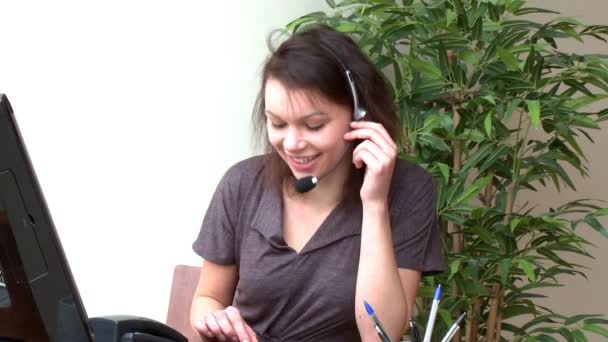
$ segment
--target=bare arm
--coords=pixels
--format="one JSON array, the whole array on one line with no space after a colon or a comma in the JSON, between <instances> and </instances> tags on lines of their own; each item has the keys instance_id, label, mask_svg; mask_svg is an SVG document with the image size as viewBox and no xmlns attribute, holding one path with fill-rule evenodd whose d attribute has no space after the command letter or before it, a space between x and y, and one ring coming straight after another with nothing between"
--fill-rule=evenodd
<instances>
[{"instance_id":1,"label":"bare arm","mask_svg":"<svg viewBox=\"0 0 608 342\"><path fill-rule=\"evenodd\" d=\"M397 153L397 146L383 126L378 123L362 121L350 122L353 130L345 134L345 140L364 140L353 150L353 162L356 168L366 167L364 181L360 191L363 208L360 254L355 297L355 314L359 331L363 341L378 341L378 337L373 325L372 319L368 316L364 306L364 301L370 303L384 327L391 341L398 341L403 333L412 309L419 278L419 272L399 269L396 262L389 216L388 199Z\"/></svg>"},{"instance_id":2,"label":"bare arm","mask_svg":"<svg viewBox=\"0 0 608 342\"><path fill-rule=\"evenodd\" d=\"M238 341L247 341L252 342L256 341L255 334L242 318L239 311L235 308L231 306L238 280L238 271L236 265L231 265L225 266L206 261L201 268L200 277L193 298L190 316L190 322L194 330L198 331L203 342L208 342L217 341L217 339L209 336L215 336L222 340L227 338L238 337Z\"/></svg>"},{"instance_id":3,"label":"bare arm","mask_svg":"<svg viewBox=\"0 0 608 342\"><path fill-rule=\"evenodd\" d=\"M363 304L364 300L371 304L389 336L392 341L399 341L406 325L409 305L406 305L406 290L403 286L395 259L387 206L383 206L368 208L364 208L361 239L361 247L355 298L355 311L358 328L363 341L378 341L378 336L373 326L373 321L368 315Z\"/></svg>"},{"instance_id":4,"label":"bare arm","mask_svg":"<svg viewBox=\"0 0 608 342\"><path fill-rule=\"evenodd\" d=\"M194 294L191 315L192 319L204 315L204 313L220 308L222 309L228 306L232 303L234 293L238 277L236 265L230 265L226 266L217 264L207 261L202 263L199 280ZM199 303L210 302L217 303L212 309Z\"/></svg>"},{"instance_id":5,"label":"bare arm","mask_svg":"<svg viewBox=\"0 0 608 342\"><path fill-rule=\"evenodd\" d=\"M407 316L406 323L412 318L415 299L420 284L421 278L421 272L416 270L399 268L399 275L401 280L401 284L404 291L406 304L407 308Z\"/></svg>"}]
</instances>

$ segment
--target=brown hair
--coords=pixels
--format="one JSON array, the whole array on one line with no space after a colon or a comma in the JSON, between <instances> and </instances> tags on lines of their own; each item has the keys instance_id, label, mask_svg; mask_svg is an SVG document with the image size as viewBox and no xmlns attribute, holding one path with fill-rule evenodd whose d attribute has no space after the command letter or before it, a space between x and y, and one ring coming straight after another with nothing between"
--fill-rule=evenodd
<instances>
[{"instance_id":1,"label":"brown hair","mask_svg":"<svg viewBox=\"0 0 608 342\"><path fill-rule=\"evenodd\" d=\"M294 176L267 139L265 107L265 88L267 80L271 78L277 80L286 88L293 91L305 91L315 95L319 95L337 104L346 106L352 110L353 100L342 64L351 71L357 90L359 104L368 110L365 120L381 123L393 139L397 140L399 129L399 121L394 101L394 95L387 81L382 74L349 36L326 26L313 25L302 29L292 35L274 50L271 43L272 34L269 38L269 45L271 52L263 67L260 88L252 115L253 137L259 144L262 140L267 159L265 171L267 179L279 189L285 180ZM353 199L358 196L358 190L362 180L362 172L353 167L343 193L344 198Z\"/></svg>"}]
</instances>

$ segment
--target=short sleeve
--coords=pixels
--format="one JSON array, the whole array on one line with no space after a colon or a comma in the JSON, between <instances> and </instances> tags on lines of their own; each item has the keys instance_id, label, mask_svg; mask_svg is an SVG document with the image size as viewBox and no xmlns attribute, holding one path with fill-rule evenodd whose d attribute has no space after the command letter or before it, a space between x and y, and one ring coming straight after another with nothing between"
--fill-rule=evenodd
<instances>
[{"instance_id":1,"label":"short sleeve","mask_svg":"<svg viewBox=\"0 0 608 342\"><path fill-rule=\"evenodd\" d=\"M424 276L443 272L445 268L442 256L436 209L436 187L432 176L425 173L425 177L421 179L421 185L408 194L404 191L398 198L399 202L391 213L392 236L398 267L421 271Z\"/></svg>"},{"instance_id":2,"label":"short sleeve","mask_svg":"<svg viewBox=\"0 0 608 342\"><path fill-rule=\"evenodd\" d=\"M197 238L192 245L193 250L204 259L218 264L229 265L236 263L235 238L235 232L238 202L238 175L236 175L232 167L223 177L218 185L207 210L199 233Z\"/></svg>"}]
</instances>

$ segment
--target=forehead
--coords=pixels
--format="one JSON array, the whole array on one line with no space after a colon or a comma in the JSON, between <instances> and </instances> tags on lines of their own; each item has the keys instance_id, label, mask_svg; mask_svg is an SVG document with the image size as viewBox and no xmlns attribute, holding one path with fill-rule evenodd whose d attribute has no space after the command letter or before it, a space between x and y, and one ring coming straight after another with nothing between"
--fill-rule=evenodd
<instances>
[{"instance_id":1,"label":"forehead","mask_svg":"<svg viewBox=\"0 0 608 342\"><path fill-rule=\"evenodd\" d=\"M304 115L311 112L318 111L329 113L334 112L331 108L337 106L319 94L312 91L297 89L289 89L277 80L271 78L267 80L265 87L265 108L275 114L280 116L285 115L294 116Z\"/></svg>"}]
</instances>

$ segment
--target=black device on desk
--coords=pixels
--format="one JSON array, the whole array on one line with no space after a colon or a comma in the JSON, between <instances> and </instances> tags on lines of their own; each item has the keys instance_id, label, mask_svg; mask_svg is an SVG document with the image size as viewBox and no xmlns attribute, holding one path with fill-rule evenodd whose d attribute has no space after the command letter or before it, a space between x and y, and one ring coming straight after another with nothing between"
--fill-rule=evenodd
<instances>
[{"instance_id":1,"label":"black device on desk","mask_svg":"<svg viewBox=\"0 0 608 342\"><path fill-rule=\"evenodd\" d=\"M6 96L0 93L0 341L105 342L153 342L188 341L182 334L161 323L136 316L111 316L88 319L51 217L29 158L10 105Z\"/></svg>"}]
</instances>

